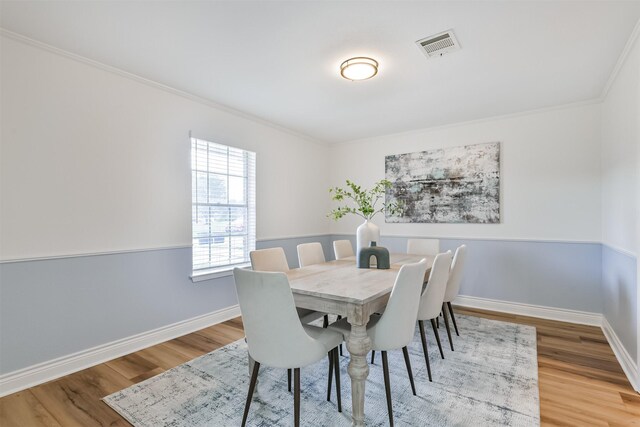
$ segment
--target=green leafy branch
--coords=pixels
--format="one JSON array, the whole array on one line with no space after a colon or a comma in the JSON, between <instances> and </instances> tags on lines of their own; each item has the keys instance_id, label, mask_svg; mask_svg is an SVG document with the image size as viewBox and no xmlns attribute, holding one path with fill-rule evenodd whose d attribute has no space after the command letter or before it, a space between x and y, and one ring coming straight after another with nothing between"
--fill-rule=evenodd
<instances>
[{"instance_id":1,"label":"green leafy branch","mask_svg":"<svg viewBox=\"0 0 640 427\"><path fill-rule=\"evenodd\" d=\"M346 180L346 188L335 187L328 189L333 201L344 203L331 211L327 216L332 218L337 221L348 214L355 214L367 220L371 219L377 214L386 210L392 214L401 213L403 209L399 202L387 203L383 202L381 206L378 205L388 189L392 188L392 183L385 179L379 181L370 189L364 189L350 180Z\"/></svg>"}]
</instances>

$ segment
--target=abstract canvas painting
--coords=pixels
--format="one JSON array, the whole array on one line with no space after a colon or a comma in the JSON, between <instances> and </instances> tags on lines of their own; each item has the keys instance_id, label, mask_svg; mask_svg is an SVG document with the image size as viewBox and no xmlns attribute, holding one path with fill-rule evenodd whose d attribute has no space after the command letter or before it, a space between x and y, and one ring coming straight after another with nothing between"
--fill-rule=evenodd
<instances>
[{"instance_id":1,"label":"abstract canvas painting","mask_svg":"<svg viewBox=\"0 0 640 427\"><path fill-rule=\"evenodd\" d=\"M405 206L403 212L394 214L386 213L386 222L393 223L500 223L500 143L486 143L387 156L385 158L385 169L386 177L392 184L386 195L386 203L399 202Z\"/></svg>"}]
</instances>

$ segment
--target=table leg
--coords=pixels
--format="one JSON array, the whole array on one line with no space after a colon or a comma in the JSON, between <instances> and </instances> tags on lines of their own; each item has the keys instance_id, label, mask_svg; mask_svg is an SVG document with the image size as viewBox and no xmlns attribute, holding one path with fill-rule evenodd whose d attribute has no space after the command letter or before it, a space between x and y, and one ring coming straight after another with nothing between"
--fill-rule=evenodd
<instances>
[{"instance_id":1,"label":"table leg","mask_svg":"<svg viewBox=\"0 0 640 427\"><path fill-rule=\"evenodd\" d=\"M366 357L371 348L371 342L366 332L366 325L369 319L358 316L349 316L348 321L351 325L351 333L346 346L350 353L350 362L348 366L348 373L351 379L352 399L353 426L364 426L364 407L365 385L369 372L369 368Z\"/></svg>"}]
</instances>

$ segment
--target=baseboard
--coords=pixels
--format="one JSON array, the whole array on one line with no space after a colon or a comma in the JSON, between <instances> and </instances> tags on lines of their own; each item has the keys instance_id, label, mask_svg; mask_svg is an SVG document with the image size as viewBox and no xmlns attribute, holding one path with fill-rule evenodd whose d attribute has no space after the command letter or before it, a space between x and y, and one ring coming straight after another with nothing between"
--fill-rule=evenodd
<instances>
[{"instance_id":1,"label":"baseboard","mask_svg":"<svg viewBox=\"0 0 640 427\"><path fill-rule=\"evenodd\" d=\"M630 355L605 317L603 315L602 324L602 329L616 357L633 388L640 394L640 372L637 365Z\"/></svg>"},{"instance_id":2,"label":"baseboard","mask_svg":"<svg viewBox=\"0 0 640 427\"><path fill-rule=\"evenodd\" d=\"M119 340L45 362L0 376L0 397L26 389L96 365L134 352L150 346L155 345L198 330L240 316L239 306L235 305L214 312L199 316Z\"/></svg>"},{"instance_id":3,"label":"baseboard","mask_svg":"<svg viewBox=\"0 0 640 427\"><path fill-rule=\"evenodd\" d=\"M483 298L470 296L459 295L453 303L460 306L501 312L520 315L585 325L602 326L602 315L598 313L580 311L535 305L497 300Z\"/></svg>"}]
</instances>

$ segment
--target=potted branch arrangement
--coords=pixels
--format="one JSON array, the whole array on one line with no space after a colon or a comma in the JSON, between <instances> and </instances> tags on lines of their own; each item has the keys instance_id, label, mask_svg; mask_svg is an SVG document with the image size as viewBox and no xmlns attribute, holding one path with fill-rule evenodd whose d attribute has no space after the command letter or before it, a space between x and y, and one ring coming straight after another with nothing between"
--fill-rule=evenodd
<instances>
[{"instance_id":1,"label":"potted branch arrangement","mask_svg":"<svg viewBox=\"0 0 640 427\"><path fill-rule=\"evenodd\" d=\"M386 202L380 200L384 198L386 192L393 184L389 181L384 179L375 183L373 187L369 189L364 189L350 180L346 180L346 188L336 187L330 188L331 199L342 204L331 211L327 216L332 218L337 221L346 215L351 214L357 215L363 218L364 222L357 228L357 234L356 253L362 249L369 246L370 242L378 242L380 238L380 231L378 226L371 221L373 217L379 213L386 211L392 214L403 212L402 206L396 202L387 204Z\"/></svg>"}]
</instances>

